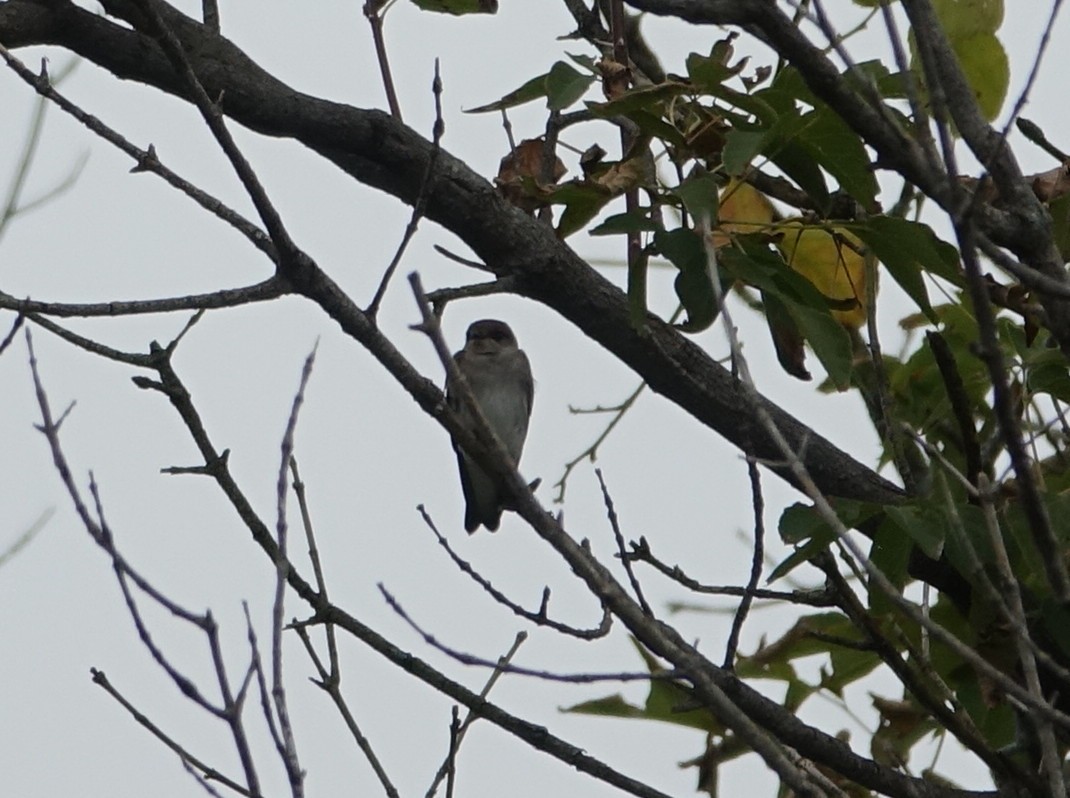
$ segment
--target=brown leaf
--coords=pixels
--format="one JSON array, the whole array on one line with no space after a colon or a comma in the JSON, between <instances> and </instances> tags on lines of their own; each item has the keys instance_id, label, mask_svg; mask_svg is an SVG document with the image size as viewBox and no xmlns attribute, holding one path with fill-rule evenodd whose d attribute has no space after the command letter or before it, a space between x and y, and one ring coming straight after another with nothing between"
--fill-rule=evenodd
<instances>
[{"instance_id":1,"label":"brown leaf","mask_svg":"<svg viewBox=\"0 0 1070 798\"><path fill-rule=\"evenodd\" d=\"M550 188L557 183L567 170L563 162L555 156L551 174L544 180L544 138L526 139L519 143L514 151L502 158L496 182L499 190L508 201L530 213L545 204L545 196Z\"/></svg>"},{"instance_id":2,"label":"brown leaf","mask_svg":"<svg viewBox=\"0 0 1070 798\"><path fill-rule=\"evenodd\" d=\"M630 69L625 65L608 58L603 58L596 64L602 76L603 95L609 100L613 100L623 95L628 89L631 83L631 76Z\"/></svg>"}]
</instances>

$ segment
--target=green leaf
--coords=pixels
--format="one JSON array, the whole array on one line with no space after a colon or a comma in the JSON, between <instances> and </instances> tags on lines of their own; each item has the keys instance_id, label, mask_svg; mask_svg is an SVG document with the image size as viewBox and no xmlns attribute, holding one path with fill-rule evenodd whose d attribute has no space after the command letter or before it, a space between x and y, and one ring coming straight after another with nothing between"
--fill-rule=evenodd
<instances>
[{"instance_id":1,"label":"green leaf","mask_svg":"<svg viewBox=\"0 0 1070 798\"><path fill-rule=\"evenodd\" d=\"M899 533L913 541L926 555L933 559L938 559L942 556L947 530L947 519L940 515L935 516L930 512L924 512L917 506L901 505L903 506L888 506L885 511L892 526L891 531Z\"/></svg>"},{"instance_id":2,"label":"green leaf","mask_svg":"<svg viewBox=\"0 0 1070 798\"><path fill-rule=\"evenodd\" d=\"M564 209L558 222L557 231L558 236L563 239L585 227L613 197L613 193L593 183L568 182L555 187L548 196L551 203L565 205Z\"/></svg>"},{"instance_id":3,"label":"green leaf","mask_svg":"<svg viewBox=\"0 0 1070 798\"><path fill-rule=\"evenodd\" d=\"M786 138L783 130L774 130L763 149L763 153L817 203L822 208L827 207L829 200L829 190L822 170L810 152L798 141L793 138Z\"/></svg>"},{"instance_id":4,"label":"green leaf","mask_svg":"<svg viewBox=\"0 0 1070 798\"><path fill-rule=\"evenodd\" d=\"M716 734L724 733L725 727L708 710L687 708L694 706L695 701L689 690L675 682L662 678L652 680L644 707L640 707L630 704L619 694L581 703L561 710L562 712L656 720L698 729ZM655 676L662 674L666 671L642 645L632 638L633 644L643 658L650 673Z\"/></svg>"},{"instance_id":5,"label":"green leaf","mask_svg":"<svg viewBox=\"0 0 1070 798\"><path fill-rule=\"evenodd\" d=\"M952 38L951 43L963 71L973 91L978 105L986 120L991 121L997 117L1006 98L1009 85L1009 62L1005 49L994 33L979 33L965 38Z\"/></svg>"},{"instance_id":6,"label":"green leaf","mask_svg":"<svg viewBox=\"0 0 1070 798\"><path fill-rule=\"evenodd\" d=\"M849 386L853 359L852 347L848 333L829 313L827 307L823 310L802 304L789 302L787 306L800 330L825 369L830 379L840 390L844 390Z\"/></svg>"},{"instance_id":7,"label":"green leaf","mask_svg":"<svg viewBox=\"0 0 1070 798\"><path fill-rule=\"evenodd\" d=\"M495 14L498 9L498 0L411 0L415 5L423 10L441 13L447 13L455 15L463 15L477 13Z\"/></svg>"},{"instance_id":8,"label":"green leaf","mask_svg":"<svg viewBox=\"0 0 1070 798\"><path fill-rule=\"evenodd\" d=\"M643 208L630 213L622 213L609 216L600 224L589 231L589 235L596 236L627 234L639 232L652 232L658 229L657 224L648 216L649 208Z\"/></svg>"},{"instance_id":9,"label":"green leaf","mask_svg":"<svg viewBox=\"0 0 1070 798\"><path fill-rule=\"evenodd\" d=\"M933 0L933 7L948 37L952 39L964 38L983 33L993 33L1001 26L1004 16L1004 0Z\"/></svg>"},{"instance_id":10,"label":"green leaf","mask_svg":"<svg viewBox=\"0 0 1070 798\"><path fill-rule=\"evenodd\" d=\"M687 321L680 326L687 332L696 332L708 328L716 318L719 311L709 269L706 253L701 240L697 234L689 230L681 228L673 231L659 231L654 234L654 247L680 270L674 284L676 292L688 315Z\"/></svg>"},{"instance_id":11,"label":"green leaf","mask_svg":"<svg viewBox=\"0 0 1070 798\"><path fill-rule=\"evenodd\" d=\"M465 113L481 113L501 110L518 106L539 98L546 96L546 83L548 73L531 79L518 88L503 96L500 100L478 107L466 110Z\"/></svg>"},{"instance_id":12,"label":"green leaf","mask_svg":"<svg viewBox=\"0 0 1070 798\"><path fill-rule=\"evenodd\" d=\"M893 278L915 302L931 321L936 321L921 272L922 268L956 285L960 285L962 281L957 268L958 252L955 247L939 239L928 225L896 217L884 216L873 216L863 225L851 227L852 232L865 242L875 255L887 268Z\"/></svg>"},{"instance_id":13,"label":"green leaf","mask_svg":"<svg viewBox=\"0 0 1070 798\"><path fill-rule=\"evenodd\" d=\"M760 129L752 130L747 130L736 127L729 131L725 138L725 143L722 153L722 159L725 169L730 176L740 176L750 164L762 151L766 142L768 131Z\"/></svg>"},{"instance_id":14,"label":"green leaf","mask_svg":"<svg viewBox=\"0 0 1070 798\"><path fill-rule=\"evenodd\" d=\"M774 568L767 579L767 583L772 583L787 575L799 565L809 561L818 553L828 548L831 543L836 537L835 532L830 528L826 526L823 531L817 533Z\"/></svg>"},{"instance_id":15,"label":"green leaf","mask_svg":"<svg viewBox=\"0 0 1070 798\"><path fill-rule=\"evenodd\" d=\"M831 315L828 301L812 283L785 263L780 255L760 247L751 247L746 250L724 248L720 251L721 263L739 279L768 293L774 295L783 302L792 319L826 370L831 380L840 388L849 385L853 354L849 335Z\"/></svg>"},{"instance_id":16,"label":"green leaf","mask_svg":"<svg viewBox=\"0 0 1070 798\"><path fill-rule=\"evenodd\" d=\"M879 189L866 150L860 139L846 124L840 116L826 106L805 114L799 121L798 139L820 165L836 179L842 189L848 193L865 208L872 209L877 204L875 199Z\"/></svg>"},{"instance_id":17,"label":"green leaf","mask_svg":"<svg viewBox=\"0 0 1070 798\"><path fill-rule=\"evenodd\" d=\"M783 543L796 544L814 537L828 530L828 525L813 506L796 502L783 511L779 520L778 529Z\"/></svg>"},{"instance_id":18,"label":"green leaf","mask_svg":"<svg viewBox=\"0 0 1070 798\"><path fill-rule=\"evenodd\" d=\"M716 224L718 214L719 194L719 187L711 174L703 172L691 176L684 180L673 192L680 199L691 216L697 220L704 218L711 226Z\"/></svg>"},{"instance_id":19,"label":"green leaf","mask_svg":"<svg viewBox=\"0 0 1070 798\"><path fill-rule=\"evenodd\" d=\"M611 118L617 116L630 116L636 112L642 110L652 111L660 108L661 104L691 92L691 87L684 83L669 80L659 84L641 86L630 89L612 101L597 103L588 101L587 108L595 115L602 118Z\"/></svg>"},{"instance_id":20,"label":"green leaf","mask_svg":"<svg viewBox=\"0 0 1070 798\"><path fill-rule=\"evenodd\" d=\"M908 573L909 562L914 545L913 538L895 524L883 523L874 536L870 551L870 560L897 588L902 589L910 580ZM869 610L877 615L891 612L895 609L891 601L875 583L871 582L869 586ZM939 559L939 553L934 558Z\"/></svg>"},{"instance_id":21,"label":"green leaf","mask_svg":"<svg viewBox=\"0 0 1070 798\"><path fill-rule=\"evenodd\" d=\"M563 61L558 61L551 68L546 77L545 83L548 108L553 111L560 111L570 106L584 95L595 78L591 75L584 75Z\"/></svg>"}]
</instances>

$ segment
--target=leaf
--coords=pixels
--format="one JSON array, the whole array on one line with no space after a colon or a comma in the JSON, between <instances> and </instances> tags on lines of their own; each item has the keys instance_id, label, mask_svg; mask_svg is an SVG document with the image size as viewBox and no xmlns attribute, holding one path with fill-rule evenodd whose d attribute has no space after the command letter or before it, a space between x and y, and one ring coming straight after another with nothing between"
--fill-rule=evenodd
<instances>
[{"instance_id":1,"label":"leaf","mask_svg":"<svg viewBox=\"0 0 1070 798\"><path fill-rule=\"evenodd\" d=\"M616 214L608 217L600 224L588 231L590 236L597 236L627 234L639 232L652 232L658 229L657 224L648 216L649 208L641 208L633 212Z\"/></svg>"},{"instance_id":2,"label":"leaf","mask_svg":"<svg viewBox=\"0 0 1070 798\"><path fill-rule=\"evenodd\" d=\"M762 151L768 138L766 129L748 130L735 127L725 135L725 143L722 153L722 161L726 171L730 176L737 177L743 174L750 164Z\"/></svg>"},{"instance_id":3,"label":"leaf","mask_svg":"<svg viewBox=\"0 0 1070 798\"><path fill-rule=\"evenodd\" d=\"M840 116L826 105L802 116L799 122L798 139L818 163L836 179L842 189L848 193L866 209L872 211L877 207L876 198L879 189L867 152L860 138L847 125Z\"/></svg>"},{"instance_id":4,"label":"leaf","mask_svg":"<svg viewBox=\"0 0 1070 798\"><path fill-rule=\"evenodd\" d=\"M823 530L816 534L776 566L767 578L767 583L772 583L789 574L794 568L803 563L808 562L818 553L827 549L836 536L834 531L826 526Z\"/></svg>"},{"instance_id":5,"label":"leaf","mask_svg":"<svg viewBox=\"0 0 1070 798\"><path fill-rule=\"evenodd\" d=\"M617 116L629 116L641 110L652 111L659 108L666 102L691 92L691 88L688 84L677 81L668 80L658 84L635 87L610 101L601 103L587 102L587 108L595 115L602 118L609 118Z\"/></svg>"},{"instance_id":6,"label":"leaf","mask_svg":"<svg viewBox=\"0 0 1070 798\"><path fill-rule=\"evenodd\" d=\"M719 310L713 287L705 250L701 240L694 232L682 228L677 230L656 232L654 236L654 247L680 270L674 283L677 295L687 312L687 321L680 325L685 331L696 332L708 328L717 317Z\"/></svg>"},{"instance_id":7,"label":"leaf","mask_svg":"<svg viewBox=\"0 0 1070 798\"><path fill-rule=\"evenodd\" d=\"M933 7L947 35L952 40L971 36L982 33L994 33L1001 26L1004 16L1004 0L933 0Z\"/></svg>"},{"instance_id":8,"label":"leaf","mask_svg":"<svg viewBox=\"0 0 1070 798\"><path fill-rule=\"evenodd\" d=\"M918 506L888 506L885 511L889 520L897 531L911 540L931 559L938 559L942 556L947 528L947 519L941 516L937 517L930 512L923 512Z\"/></svg>"},{"instance_id":9,"label":"leaf","mask_svg":"<svg viewBox=\"0 0 1070 798\"><path fill-rule=\"evenodd\" d=\"M643 708L630 704L619 694L581 703L559 710L563 712L656 720L699 729L710 733L721 734L726 729L707 709L692 709L695 701L690 691L679 683L663 678L651 680L648 695ZM639 642L632 638L632 642L643 659L649 672L654 676L664 674L665 670L658 662Z\"/></svg>"},{"instance_id":10,"label":"leaf","mask_svg":"<svg viewBox=\"0 0 1070 798\"><path fill-rule=\"evenodd\" d=\"M845 330L832 316L827 299L811 282L786 264L780 255L756 246L739 248L724 248L721 252L721 262L733 276L781 299L796 325L826 370L829 377L838 388L845 388L849 383L853 356L850 338Z\"/></svg>"},{"instance_id":11,"label":"leaf","mask_svg":"<svg viewBox=\"0 0 1070 798\"><path fill-rule=\"evenodd\" d=\"M775 164L822 208L826 208L829 201L829 190L822 170L811 154L801 143L793 138L785 138L781 131L777 131L777 135L771 136L771 140L763 147L763 153Z\"/></svg>"},{"instance_id":12,"label":"leaf","mask_svg":"<svg viewBox=\"0 0 1070 798\"><path fill-rule=\"evenodd\" d=\"M952 38L951 43L963 71L972 89L981 112L987 121L991 121L997 117L1006 98L1009 85L1009 62L1006 52L998 38L992 33L980 33L966 38Z\"/></svg>"},{"instance_id":13,"label":"leaf","mask_svg":"<svg viewBox=\"0 0 1070 798\"><path fill-rule=\"evenodd\" d=\"M546 83L547 73L531 79L518 88L503 96L500 100L478 107L466 110L465 113L481 113L501 110L518 106L539 98L546 96Z\"/></svg>"},{"instance_id":14,"label":"leaf","mask_svg":"<svg viewBox=\"0 0 1070 798\"><path fill-rule=\"evenodd\" d=\"M822 295L840 308L832 311L832 316L844 326L853 329L861 327L866 321L866 272L864 258L860 253L861 245L857 238L842 228L827 229L823 226L805 225L798 221L787 221L776 228L784 234L778 246L788 264L797 272L807 278Z\"/></svg>"},{"instance_id":15,"label":"leaf","mask_svg":"<svg viewBox=\"0 0 1070 798\"><path fill-rule=\"evenodd\" d=\"M767 322L778 361L785 372L801 380L810 381L812 376L805 366L805 340L791 313L783 302L773 293L761 292Z\"/></svg>"},{"instance_id":16,"label":"leaf","mask_svg":"<svg viewBox=\"0 0 1070 798\"><path fill-rule=\"evenodd\" d=\"M549 201L553 204L561 204L565 206L558 223L557 230L558 236L563 239L585 227L613 197L610 192L594 183L587 181L571 181L558 186L549 194Z\"/></svg>"},{"instance_id":17,"label":"leaf","mask_svg":"<svg viewBox=\"0 0 1070 798\"><path fill-rule=\"evenodd\" d=\"M778 528L781 539L786 543L795 544L819 535L828 529L828 525L816 510L811 506L796 502L783 511L778 523Z\"/></svg>"},{"instance_id":18,"label":"leaf","mask_svg":"<svg viewBox=\"0 0 1070 798\"><path fill-rule=\"evenodd\" d=\"M462 15L478 13L495 14L498 9L498 0L411 0L415 5L423 10L441 13L448 13L454 15Z\"/></svg>"},{"instance_id":19,"label":"leaf","mask_svg":"<svg viewBox=\"0 0 1070 798\"><path fill-rule=\"evenodd\" d=\"M712 236L715 246L720 247L730 243L735 235L750 234L767 231L777 215L776 211L770 200L749 183L732 180L719 197L718 225Z\"/></svg>"},{"instance_id":20,"label":"leaf","mask_svg":"<svg viewBox=\"0 0 1070 798\"><path fill-rule=\"evenodd\" d=\"M712 175L703 172L689 177L680 184L673 192L683 203L688 212L697 220L705 219L708 224L714 225L718 216L719 190L717 184Z\"/></svg>"},{"instance_id":21,"label":"leaf","mask_svg":"<svg viewBox=\"0 0 1070 798\"><path fill-rule=\"evenodd\" d=\"M558 61L551 68L545 79L547 102L548 108L552 111L560 111L571 105L582 97L595 79L593 75L584 75L562 61Z\"/></svg>"},{"instance_id":22,"label":"leaf","mask_svg":"<svg viewBox=\"0 0 1070 798\"><path fill-rule=\"evenodd\" d=\"M853 232L866 244L886 267L893 278L915 302L931 321L936 322L921 272L922 268L956 285L961 285L962 280L958 270L958 252L955 247L939 239L928 225L896 217L884 216L873 216L863 225L852 227Z\"/></svg>"}]
</instances>

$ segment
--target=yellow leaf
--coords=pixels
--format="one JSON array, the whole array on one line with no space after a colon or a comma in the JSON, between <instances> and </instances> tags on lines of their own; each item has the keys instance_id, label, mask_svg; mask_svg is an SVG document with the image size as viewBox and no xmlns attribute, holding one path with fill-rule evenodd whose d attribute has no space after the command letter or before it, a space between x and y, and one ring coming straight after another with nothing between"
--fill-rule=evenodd
<instances>
[{"instance_id":1,"label":"yellow leaf","mask_svg":"<svg viewBox=\"0 0 1070 798\"><path fill-rule=\"evenodd\" d=\"M744 234L758 232L769 227L776 217L776 211L768 198L748 183L734 180L721 193L718 215L718 227L713 233L713 244L718 247L730 243L733 234Z\"/></svg>"},{"instance_id":2,"label":"yellow leaf","mask_svg":"<svg viewBox=\"0 0 1070 798\"><path fill-rule=\"evenodd\" d=\"M863 245L859 239L844 229L808 225L796 220L783 223L777 227L782 236L778 245L787 263L809 280L833 305L832 316L845 327L856 330L866 322L865 262L862 255Z\"/></svg>"}]
</instances>

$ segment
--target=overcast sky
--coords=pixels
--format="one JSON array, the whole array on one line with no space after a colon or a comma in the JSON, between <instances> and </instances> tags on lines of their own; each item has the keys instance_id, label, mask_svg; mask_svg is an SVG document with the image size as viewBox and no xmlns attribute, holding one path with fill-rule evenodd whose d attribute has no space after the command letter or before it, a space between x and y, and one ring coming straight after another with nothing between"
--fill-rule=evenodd
<instances>
[{"instance_id":1,"label":"overcast sky","mask_svg":"<svg viewBox=\"0 0 1070 798\"><path fill-rule=\"evenodd\" d=\"M210 312L184 340L175 359L213 438L262 517L273 520L280 440L304 358L318 342L318 356L296 438L333 600L402 646L477 690L488 675L432 651L385 606L376 586L382 581L417 620L448 645L493 659L507 649L522 624L451 566L414 509L421 502L462 553L515 600L535 609L544 584L553 588L551 614L578 625L595 625L600 613L565 567L514 517L506 516L499 534L464 535L460 489L448 438L358 345L305 299ZM231 777L241 772L224 728L185 701L139 643L107 561L76 520L39 432L25 345L20 340L0 360L0 548L50 512L42 533L0 570L0 767L7 796L192 796L204 794L171 754L90 681L89 668L100 668L131 701L194 752ZM98 359L34 329L41 374L55 409L77 402L62 431L66 453L84 489L93 471L120 550L155 584L192 611L210 608L220 623L234 680L248 658L241 602L247 599L262 641L269 635L272 570L215 486L202 476L161 476L160 468L198 464L190 438L163 397L132 385L133 369ZM179 295L249 284L270 276L271 265L241 238L150 174L130 174L130 160L53 108L27 190L29 199L61 179L84 154L88 163L72 191L11 225L0 244L0 290L41 300L96 301ZM627 537L647 536L658 554L709 583L743 584L749 565L750 505L745 465L734 448L662 399L646 393L602 448L599 460ZM433 59L441 59L447 148L490 179L508 147L498 116L461 113L495 99L545 70L565 52L593 54L581 42L554 40L574 28L561 3L505 0L498 16L457 19L424 13L399 0L388 14L387 36L406 122L428 136L433 122ZM508 320L530 358L538 388L522 472L543 480L538 496L550 507L563 466L598 436L606 417L570 414L569 408L616 404L636 388L638 378L546 308L516 297L492 297L451 305L444 322L450 344L459 348L468 322L488 316ZM298 243L362 306L367 303L402 234L410 210L393 199L360 186L298 144L262 138L233 126L237 138ZM222 2L223 32L266 69L302 92L363 107L385 106L361 2ZM498 685L492 698L621 769L673 794L690 794L696 774L675 765L702 752L702 733L665 725L560 715L557 708L618 691L616 685L570 686L511 675ZM423 794L447 748L450 704L355 641L343 640L344 688L357 716L403 795ZM193 107L83 63L62 87L63 93L142 147L152 142L164 164L253 218L250 203ZM290 698L309 795L375 794L375 779L326 699L306 678L314 672L296 638L286 646ZM614 790L543 757L485 723L475 726L460 754L458 788L468 795L616 794ZM779 372L762 320L741 309L735 313L761 390L868 465L879 451L857 395L825 396ZM388 295L380 322L403 352L433 381L444 375L426 338L407 329L419 316L403 274L418 269L428 289L485 279L435 254L433 244L465 252L450 234L425 222ZM517 662L558 671L640 670L642 664L620 627L607 640L585 645L534 629ZM564 507L566 527L608 560L615 547L592 468L585 462L572 473ZM178 333L189 314L68 322L68 327L117 347L139 352ZM0 181L10 174L36 98L6 69L0 76ZM145 605L156 641L211 695L211 669L202 638ZM1053 51L1026 112L1058 141L1066 125L1065 56ZM669 71L681 71L688 51L706 52L721 32L652 20L648 34ZM1001 31L1012 58L1012 98L1024 82L1049 5L1034 3L1035 14L1012 14ZM730 615L682 616L683 632L720 658ZM791 611L757 609L743 635L744 653L791 625ZM251 706L265 795L283 795L286 782ZM774 538L779 511L799 496L768 474L764 475L772 557L785 554ZM867 736L844 712L816 697L802 714L865 742ZM724 770L721 789L774 783L754 756ZM510 115L518 139L538 135L546 112L537 102ZM621 258L621 241L578 236L573 245L591 259ZM667 316L674 309L670 272L652 275L651 306ZM940 762L960 784L986 786L981 768L953 758ZM687 595L645 572L646 595L658 607ZM579 148L616 140L608 127L569 130L567 142ZM45 54L54 72L70 58L65 52L34 48L17 53L34 69ZM861 61L880 51L878 30L848 42ZM897 349L898 305L880 316L886 348ZM1019 148L1026 172L1051 168L1051 159L1025 144ZM714 356L728 353L720 328L698 337ZM862 687L847 693L866 722L874 722ZM848 3L829 3L836 19L858 16ZM622 692L640 704L646 688L630 684ZM605 265L603 273L621 284L624 270ZM1064 17L1053 35L1057 43L1070 34ZM300 616L305 608L291 598L287 612ZM14 319L3 313L0 336Z\"/></svg>"}]
</instances>

